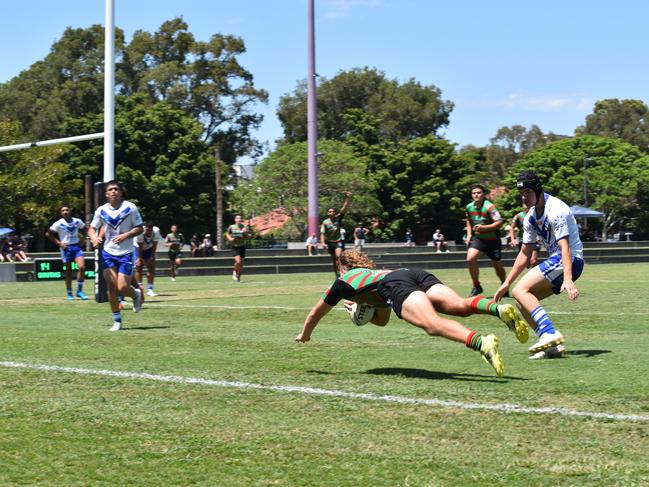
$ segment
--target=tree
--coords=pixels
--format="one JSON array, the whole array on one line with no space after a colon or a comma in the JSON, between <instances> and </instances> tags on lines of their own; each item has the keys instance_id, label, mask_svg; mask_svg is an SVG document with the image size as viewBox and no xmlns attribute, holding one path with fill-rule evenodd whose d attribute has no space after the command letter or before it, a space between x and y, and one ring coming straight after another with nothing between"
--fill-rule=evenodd
<instances>
[{"instance_id":1,"label":"tree","mask_svg":"<svg viewBox=\"0 0 649 487\"><path fill-rule=\"evenodd\" d=\"M39 242L38 246L42 247L43 235L46 228L58 214L61 204L67 204L78 210L82 210L79 198L69 197L81 188L81 182L70 177L67 165L59 161L65 153L65 146L52 146L25 150L0 153L0 206L1 224L10 226L21 233L33 232ZM17 143L20 134L20 124L15 121L0 121L0 145L9 145Z\"/></svg>"},{"instance_id":2,"label":"tree","mask_svg":"<svg viewBox=\"0 0 649 487\"><path fill-rule=\"evenodd\" d=\"M483 182L490 186L499 185L510 168L526 154L550 142L562 138L552 133L545 134L537 125L532 125L529 129L521 125L512 126L499 128L495 136L490 139L490 145L486 147L485 173Z\"/></svg>"},{"instance_id":3,"label":"tree","mask_svg":"<svg viewBox=\"0 0 649 487\"><path fill-rule=\"evenodd\" d=\"M251 133L262 122L262 116L254 111L257 102L266 103L268 95L265 91L255 88L252 74L239 65L238 57L245 52L245 44L241 38L214 33L208 42L196 41L183 19L175 18L163 23L157 32L152 34L138 30L129 44L125 44L122 29L116 29L116 79L118 92L124 95L145 94L151 104L164 100L171 106L183 110L202 125L204 140L221 145L224 160L232 162L240 155L259 152L259 145ZM0 119L6 118L21 121L27 139L45 139L60 136L61 125L66 118L100 114L103 109L103 84L104 28L100 25L94 25L87 29L66 29L61 38L54 43L49 54L16 77L0 86Z\"/></svg>"},{"instance_id":4,"label":"tree","mask_svg":"<svg viewBox=\"0 0 649 487\"><path fill-rule=\"evenodd\" d=\"M353 109L358 109L366 112L380 121L378 133L383 140L404 140L434 134L449 123L449 115L453 108L453 102L441 100L441 90L432 85L425 86L413 79L401 84L396 80L387 79L382 71L365 67L340 72L330 80L323 79L317 91L318 115L318 133L321 138L344 140L351 128L345 121L343 115ZM281 97L277 113L284 130L284 143L292 143L306 140L307 128L306 106L307 102L306 82L302 81L297 86L293 93Z\"/></svg>"},{"instance_id":5,"label":"tree","mask_svg":"<svg viewBox=\"0 0 649 487\"><path fill-rule=\"evenodd\" d=\"M153 219L159 227L168 227L175 222L187 231L190 227L193 231L206 231L212 228L215 202L214 195L214 164L212 152L202 139L203 127L183 111L173 107L167 102L148 103L145 95L138 94L130 97L118 96L115 123L115 148L116 176L125 186L128 199L137 203L145 219ZM72 178L80 180L88 173L99 181L103 147L102 142L83 142L70 147L67 158ZM101 130L103 119L100 115L92 115L82 118L70 119L62 126L66 133L92 132Z\"/></svg>"},{"instance_id":6,"label":"tree","mask_svg":"<svg viewBox=\"0 0 649 487\"><path fill-rule=\"evenodd\" d=\"M645 152L649 152L649 109L645 103L640 100L628 99L621 100L615 99L605 99L595 103L593 113L587 116L585 124L576 129L576 135L598 135L606 137L616 138L635 145Z\"/></svg>"},{"instance_id":7,"label":"tree","mask_svg":"<svg viewBox=\"0 0 649 487\"><path fill-rule=\"evenodd\" d=\"M508 188L514 188L516 175L523 170L536 170L544 183L545 191L560 198L570 205L575 204L585 206L585 196L588 200L588 206L605 213L604 234L622 224L637 231L634 218L641 212L648 212L649 208L644 208L639 205L648 203L642 191L649 187L649 157L641 152L636 146L613 139L596 136L581 136L552 143L528 154L511 168L505 181ZM510 191L504 200L505 208L513 209L520 207L520 200L516 191ZM584 195L584 184L585 180L587 184L587 196Z\"/></svg>"},{"instance_id":8,"label":"tree","mask_svg":"<svg viewBox=\"0 0 649 487\"><path fill-rule=\"evenodd\" d=\"M279 147L257 166L253 178L247 183L240 184L234 191L230 201L232 211L246 215L258 215L282 206L293 218L293 222L305 237L308 212L307 199L307 144L302 142ZM374 183L366 174L366 166L364 160L356 155L350 146L340 141L322 140L318 144L318 149L324 155L318 156L319 172L319 207L323 215L328 207L340 208L344 199L344 191L353 192L347 223L359 218L367 218L376 214L379 210Z\"/></svg>"}]
</instances>

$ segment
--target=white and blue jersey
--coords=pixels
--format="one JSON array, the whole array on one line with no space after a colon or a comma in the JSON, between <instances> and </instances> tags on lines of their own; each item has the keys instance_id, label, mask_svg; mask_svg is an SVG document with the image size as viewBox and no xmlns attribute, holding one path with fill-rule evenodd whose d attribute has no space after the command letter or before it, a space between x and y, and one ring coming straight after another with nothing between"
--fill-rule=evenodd
<instances>
[{"instance_id":1,"label":"white and blue jersey","mask_svg":"<svg viewBox=\"0 0 649 487\"><path fill-rule=\"evenodd\" d=\"M114 242L113 238L143 225L142 219L138 209L135 205L127 201L123 201L118 208L112 208L109 203L104 204L96 210L90 226L98 231L101 227L105 227L103 251L113 256L123 256L133 252L134 242L134 237L127 238L119 243Z\"/></svg>"},{"instance_id":2,"label":"white and blue jersey","mask_svg":"<svg viewBox=\"0 0 649 487\"><path fill-rule=\"evenodd\" d=\"M550 254L548 259L538 266L545 277L552 282L554 292L559 293L563 281L563 266L561 258L561 251L558 242L563 239L568 239L572 260L572 277L574 282L581 274L584 266L583 255L583 245L579 236L579 230L575 219L570 209L563 201L544 192L545 204L543 215L538 216L535 207L530 208L525 217L523 225L523 244L536 244L537 238L541 240Z\"/></svg>"},{"instance_id":3,"label":"white and blue jersey","mask_svg":"<svg viewBox=\"0 0 649 487\"><path fill-rule=\"evenodd\" d=\"M66 248L61 249L61 258L64 263L68 263L83 255L83 251L79 245L79 231L85 228L85 223L78 218L73 217L68 221L63 218L60 219L50 226L49 230L57 234L60 242L66 244Z\"/></svg>"},{"instance_id":4,"label":"white and blue jersey","mask_svg":"<svg viewBox=\"0 0 649 487\"><path fill-rule=\"evenodd\" d=\"M154 243L159 242L163 240L161 236L160 230L157 226L153 226L152 234L150 237L146 235L146 231L137 236L136 242L138 246L142 245L143 254L141 256L143 260L149 260L152 256L152 249Z\"/></svg>"}]
</instances>

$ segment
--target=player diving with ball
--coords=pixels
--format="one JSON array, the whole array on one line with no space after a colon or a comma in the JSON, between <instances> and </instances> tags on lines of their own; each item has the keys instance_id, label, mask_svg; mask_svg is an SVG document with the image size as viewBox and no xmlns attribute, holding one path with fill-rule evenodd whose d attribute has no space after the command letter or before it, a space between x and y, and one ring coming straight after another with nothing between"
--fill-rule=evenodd
<instances>
[{"instance_id":1,"label":"player diving with ball","mask_svg":"<svg viewBox=\"0 0 649 487\"><path fill-rule=\"evenodd\" d=\"M348 312L353 313L354 304L374 306L375 310L369 321L378 326L386 326L393 310L398 317L423 330L430 336L439 336L465 344L468 348L478 351L494 369L498 377L504 376L504 363L499 350L499 338L492 334L483 336L455 321L444 317L439 314L465 317L474 314L487 314L499 318L515 333L519 341L523 343L529 338L526 323L511 304L498 304L482 296L463 298L433 275L422 270L411 269L387 270L377 270L373 261L365 255L355 250L347 250L340 256L341 274L325 292L306 317L302 330L294 339L298 342L306 342L310 340L313 331L321 319L337 304L343 299Z\"/></svg>"}]
</instances>

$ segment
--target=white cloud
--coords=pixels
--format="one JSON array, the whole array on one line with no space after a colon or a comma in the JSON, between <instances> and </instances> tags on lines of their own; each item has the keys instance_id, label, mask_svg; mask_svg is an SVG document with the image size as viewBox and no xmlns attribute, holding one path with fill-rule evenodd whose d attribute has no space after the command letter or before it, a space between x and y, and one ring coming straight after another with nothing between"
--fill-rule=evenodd
<instances>
[{"instance_id":1,"label":"white cloud","mask_svg":"<svg viewBox=\"0 0 649 487\"><path fill-rule=\"evenodd\" d=\"M349 14L351 9L356 7L365 8L375 8L384 4L383 0L326 0L326 3L324 15L328 18L336 18L345 17Z\"/></svg>"},{"instance_id":2,"label":"white cloud","mask_svg":"<svg viewBox=\"0 0 649 487\"><path fill-rule=\"evenodd\" d=\"M498 101L496 105L506 108L520 109L530 111L576 111L581 112L586 111L593 106L594 100L584 95L532 95L524 93L513 93Z\"/></svg>"}]
</instances>

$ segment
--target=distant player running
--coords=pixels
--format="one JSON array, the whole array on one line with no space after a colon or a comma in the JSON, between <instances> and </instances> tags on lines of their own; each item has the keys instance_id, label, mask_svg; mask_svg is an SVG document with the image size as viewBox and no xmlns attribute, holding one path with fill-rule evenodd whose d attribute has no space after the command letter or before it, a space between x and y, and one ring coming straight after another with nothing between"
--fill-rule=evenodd
<instances>
[{"instance_id":1,"label":"distant player running","mask_svg":"<svg viewBox=\"0 0 649 487\"><path fill-rule=\"evenodd\" d=\"M468 249L466 258L471 278L473 283L473 287L469 295L470 297L478 295L484 292L479 279L478 257L484 252L489 258L501 282L505 279L506 273L501 260L501 242L499 234L500 229L504 222L495 205L485 197L485 188L480 184L471 186L471 194L473 201L466 206L466 244Z\"/></svg>"},{"instance_id":2,"label":"distant player running","mask_svg":"<svg viewBox=\"0 0 649 487\"><path fill-rule=\"evenodd\" d=\"M500 305L482 296L464 299L434 276L422 270L403 269L392 271L374 269L374 263L366 256L355 250L344 251L340 260L342 273L322 296L307 316L302 330L294 339L299 342L307 342L318 323L340 300L349 300L344 303L349 311L351 302L370 304L376 308L370 323L384 327L389 321L392 309L398 317L422 329L430 336L440 336L456 342L464 343L467 347L480 352L485 359L494 369L498 377L504 376L504 364L499 351L499 339L494 335L481 336L458 322L442 317L438 313L456 316L468 316L474 314L487 314L499 318L516 334L519 341L527 341L527 330L524 322L511 304Z\"/></svg>"},{"instance_id":3,"label":"distant player running","mask_svg":"<svg viewBox=\"0 0 649 487\"><path fill-rule=\"evenodd\" d=\"M185 240L183 234L178 232L178 228L175 224L171 226L171 232L165 236L165 246L168 247L168 256L170 263L171 281L176 282L177 269L182 263L182 248L185 244Z\"/></svg>"},{"instance_id":4,"label":"distant player running","mask_svg":"<svg viewBox=\"0 0 649 487\"><path fill-rule=\"evenodd\" d=\"M240 282L243 268L244 260L246 256L246 239L250 238L253 236L249 225L244 223L241 215L236 215L233 224L228 227L225 235L231 245L234 259L234 264L232 277L235 281Z\"/></svg>"},{"instance_id":5,"label":"distant player running","mask_svg":"<svg viewBox=\"0 0 649 487\"><path fill-rule=\"evenodd\" d=\"M345 248L345 244L341 234L342 228L342 220L349 205L352 192L345 192L345 199L339 213L333 207L328 209L327 214L327 218L322 222L320 231L321 239L321 245L327 248L332 260L333 269L336 275L339 275L339 259Z\"/></svg>"},{"instance_id":6,"label":"distant player running","mask_svg":"<svg viewBox=\"0 0 649 487\"><path fill-rule=\"evenodd\" d=\"M521 211L515 215L510 224L509 230L510 244L510 248L521 250L523 244L522 243L523 226L526 213L526 211L530 209L523 205L524 211ZM540 249L538 242L533 249L530 259L528 263L528 268L536 266L538 261L538 253Z\"/></svg>"},{"instance_id":7,"label":"distant player running","mask_svg":"<svg viewBox=\"0 0 649 487\"><path fill-rule=\"evenodd\" d=\"M78 218L71 216L71 211L68 205L63 205L60 209L61 218L58 220L47 230L46 235L50 240L60 248L61 257L62 261L65 265L65 282L68 300L73 300L72 283L72 262L76 263L77 267L77 283L76 296L80 299L85 301L89 299L83 291L83 287L85 276L85 260L82 249L80 245L79 233L85 229L85 223Z\"/></svg>"},{"instance_id":8,"label":"distant player running","mask_svg":"<svg viewBox=\"0 0 649 487\"><path fill-rule=\"evenodd\" d=\"M159 228L151 222L147 222L145 226L144 232L139 235L136 240L138 247L138 257L136 261L136 268L135 277L140 289L143 289L143 283L142 268L146 264L147 272L147 290L146 294L151 297L157 296L154 290L155 269L156 259L156 253L158 242L162 240Z\"/></svg>"},{"instance_id":9,"label":"distant player running","mask_svg":"<svg viewBox=\"0 0 649 487\"><path fill-rule=\"evenodd\" d=\"M494 296L496 302L503 297L511 285L526 267L539 237L549 252L549 258L539 265L533 268L517 283L512 292L513 296L517 301L526 320L536 332L539 338L537 342L529 348L530 359L551 358L562 356L564 352L564 337L554 326L540 301L552 295L566 291L570 300L576 300L580 294L574 283L580 276L584 268L583 249L576 221L570 209L563 201L544 192L539 176L534 171L525 171L520 173L517 179L517 187L525 204L530 208L525 217L524 224L523 245L509 274Z\"/></svg>"},{"instance_id":10,"label":"distant player running","mask_svg":"<svg viewBox=\"0 0 649 487\"><path fill-rule=\"evenodd\" d=\"M122 319L118 299L118 294L133 298L133 309L136 313L140 311L142 302L141 291L131 286L134 264L134 240L142 231L142 220L138 209L134 204L123 199L123 195L121 187L117 181L111 180L105 184L106 197L107 203L97 208L87 234L96 248L104 241L104 246L102 250L103 268L103 275L106 281L110 305L113 317L113 325L110 331L119 331L122 327Z\"/></svg>"}]
</instances>

